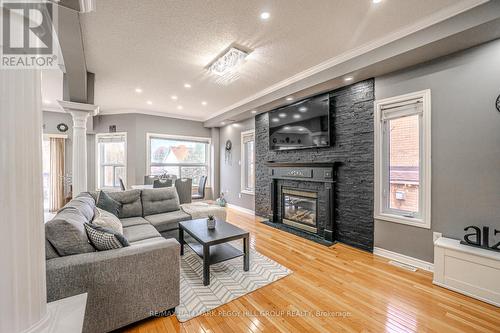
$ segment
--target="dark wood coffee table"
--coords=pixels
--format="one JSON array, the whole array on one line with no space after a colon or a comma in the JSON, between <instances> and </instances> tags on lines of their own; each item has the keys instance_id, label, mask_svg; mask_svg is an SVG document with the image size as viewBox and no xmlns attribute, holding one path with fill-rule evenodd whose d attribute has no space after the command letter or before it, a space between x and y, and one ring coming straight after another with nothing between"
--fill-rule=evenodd
<instances>
[{"instance_id":1,"label":"dark wood coffee table","mask_svg":"<svg viewBox=\"0 0 500 333\"><path fill-rule=\"evenodd\" d=\"M216 228L212 230L207 228L206 219L198 219L196 220L184 221L179 223L179 231L180 253L182 256L184 253L184 244L186 244L199 256L203 259L203 282L205 286L210 285L210 265L238 257L243 256L244 271L249 271L249 233L246 231L224 221L217 220ZM238 239L243 239L243 252L230 245L228 242ZM197 241L195 242L185 242L184 237L184 231Z\"/></svg>"}]
</instances>

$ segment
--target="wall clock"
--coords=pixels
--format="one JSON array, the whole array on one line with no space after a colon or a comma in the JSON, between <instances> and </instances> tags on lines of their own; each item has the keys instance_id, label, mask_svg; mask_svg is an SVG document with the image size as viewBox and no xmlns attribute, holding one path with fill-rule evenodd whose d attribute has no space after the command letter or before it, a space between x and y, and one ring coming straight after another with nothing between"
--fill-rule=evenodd
<instances>
[{"instance_id":1,"label":"wall clock","mask_svg":"<svg viewBox=\"0 0 500 333\"><path fill-rule=\"evenodd\" d=\"M496 101L496 108L500 113L500 95L499 95Z\"/></svg>"},{"instance_id":2,"label":"wall clock","mask_svg":"<svg viewBox=\"0 0 500 333\"><path fill-rule=\"evenodd\" d=\"M61 123L57 125L57 129L61 132L66 132L69 128L67 124Z\"/></svg>"}]
</instances>

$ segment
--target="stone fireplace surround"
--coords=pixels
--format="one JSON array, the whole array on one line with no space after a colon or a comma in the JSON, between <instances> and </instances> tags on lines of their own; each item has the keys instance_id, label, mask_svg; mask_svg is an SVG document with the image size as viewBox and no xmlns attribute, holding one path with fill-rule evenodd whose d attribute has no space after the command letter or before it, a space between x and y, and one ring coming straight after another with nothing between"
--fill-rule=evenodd
<instances>
[{"instance_id":1,"label":"stone fireplace surround","mask_svg":"<svg viewBox=\"0 0 500 333\"><path fill-rule=\"evenodd\" d=\"M331 147L318 148L284 151L274 151L269 149L269 120L268 113L258 114L255 119L256 161L255 214L267 219L272 215L271 202L271 179L268 162L332 163L336 161L341 162L337 169L335 187L335 208L334 217L333 240L341 242L368 251L373 251L374 226L373 209L374 148L373 133L374 79L369 79L330 92L330 128L334 141ZM301 186L313 190L322 189L321 184L313 182L303 182ZM296 180L280 179L277 184L282 183L293 187L297 185ZM326 213L319 211L320 217ZM323 200L321 194L319 200Z\"/></svg>"}]
</instances>

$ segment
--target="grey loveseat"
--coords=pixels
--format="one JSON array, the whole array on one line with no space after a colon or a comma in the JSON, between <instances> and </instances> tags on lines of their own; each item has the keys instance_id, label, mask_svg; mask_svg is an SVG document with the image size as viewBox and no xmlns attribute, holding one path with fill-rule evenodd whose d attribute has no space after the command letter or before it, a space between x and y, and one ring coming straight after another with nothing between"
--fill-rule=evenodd
<instances>
[{"instance_id":1,"label":"grey loveseat","mask_svg":"<svg viewBox=\"0 0 500 333\"><path fill-rule=\"evenodd\" d=\"M46 225L46 248L47 296L48 302L86 292L88 296L83 332L107 332L148 317L153 313L174 309L179 303L180 255L179 244L175 238L167 239L161 235L176 234L178 222L192 218L180 209L178 196L174 188L158 189L136 190L107 193L115 200L122 204L119 218L123 226L124 236L128 239L130 246L113 250L96 252L89 243L83 224L93 219L96 193L83 193L72 200L50 221Z\"/></svg>"}]
</instances>

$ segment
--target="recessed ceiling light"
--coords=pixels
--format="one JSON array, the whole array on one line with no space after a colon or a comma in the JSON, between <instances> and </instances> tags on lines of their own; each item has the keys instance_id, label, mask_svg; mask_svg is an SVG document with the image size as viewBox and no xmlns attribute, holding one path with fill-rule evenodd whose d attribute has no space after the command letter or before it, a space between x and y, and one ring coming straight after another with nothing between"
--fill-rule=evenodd
<instances>
[{"instance_id":1,"label":"recessed ceiling light","mask_svg":"<svg viewBox=\"0 0 500 333\"><path fill-rule=\"evenodd\" d=\"M222 123L221 121L221 125L225 125L227 123L223 121Z\"/></svg>"},{"instance_id":2,"label":"recessed ceiling light","mask_svg":"<svg viewBox=\"0 0 500 333\"><path fill-rule=\"evenodd\" d=\"M308 111L308 108L303 106L299 108L298 111L303 113Z\"/></svg>"},{"instance_id":3,"label":"recessed ceiling light","mask_svg":"<svg viewBox=\"0 0 500 333\"><path fill-rule=\"evenodd\" d=\"M280 113L277 115L281 118L285 118L287 115L284 113Z\"/></svg>"},{"instance_id":4,"label":"recessed ceiling light","mask_svg":"<svg viewBox=\"0 0 500 333\"><path fill-rule=\"evenodd\" d=\"M256 114L258 112L256 110L252 110L251 112L252 114Z\"/></svg>"},{"instance_id":5,"label":"recessed ceiling light","mask_svg":"<svg viewBox=\"0 0 500 333\"><path fill-rule=\"evenodd\" d=\"M175 95L172 95L171 98L172 100L176 100L179 98Z\"/></svg>"},{"instance_id":6,"label":"recessed ceiling light","mask_svg":"<svg viewBox=\"0 0 500 333\"><path fill-rule=\"evenodd\" d=\"M292 128L290 126L286 126L282 129L286 130L290 130Z\"/></svg>"},{"instance_id":7,"label":"recessed ceiling light","mask_svg":"<svg viewBox=\"0 0 500 333\"><path fill-rule=\"evenodd\" d=\"M294 114L293 117L295 119L300 119L301 117L301 115L299 114Z\"/></svg>"},{"instance_id":8,"label":"recessed ceiling light","mask_svg":"<svg viewBox=\"0 0 500 333\"><path fill-rule=\"evenodd\" d=\"M373 3L376 4L380 3L382 0L372 0Z\"/></svg>"},{"instance_id":9,"label":"recessed ceiling light","mask_svg":"<svg viewBox=\"0 0 500 333\"><path fill-rule=\"evenodd\" d=\"M263 20L268 20L270 17L270 13L268 12L263 12L260 14L260 18Z\"/></svg>"},{"instance_id":10,"label":"recessed ceiling light","mask_svg":"<svg viewBox=\"0 0 500 333\"><path fill-rule=\"evenodd\" d=\"M145 102L149 105L152 105L153 104L152 101L149 100Z\"/></svg>"},{"instance_id":11,"label":"recessed ceiling light","mask_svg":"<svg viewBox=\"0 0 500 333\"><path fill-rule=\"evenodd\" d=\"M275 122L279 122L279 118L272 118L272 121Z\"/></svg>"},{"instance_id":12,"label":"recessed ceiling light","mask_svg":"<svg viewBox=\"0 0 500 333\"><path fill-rule=\"evenodd\" d=\"M208 70L215 74L219 76L225 76L233 72L242 64L245 59L249 54L249 51L243 50L243 48L241 47L232 46L219 56L208 66Z\"/></svg>"},{"instance_id":13,"label":"recessed ceiling light","mask_svg":"<svg viewBox=\"0 0 500 333\"><path fill-rule=\"evenodd\" d=\"M179 110L182 110L184 108L182 107L184 106L181 105L177 106L178 111Z\"/></svg>"},{"instance_id":14,"label":"recessed ceiling light","mask_svg":"<svg viewBox=\"0 0 500 333\"><path fill-rule=\"evenodd\" d=\"M297 129L300 131L304 131L304 128L300 127L302 128Z\"/></svg>"},{"instance_id":15,"label":"recessed ceiling light","mask_svg":"<svg viewBox=\"0 0 500 333\"><path fill-rule=\"evenodd\" d=\"M353 79L354 78L350 76L345 78L344 77L344 81L352 81Z\"/></svg>"},{"instance_id":16,"label":"recessed ceiling light","mask_svg":"<svg viewBox=\"0 0 500 333\"><path fill-rule=\"evenodd\" d=\"M206 101L202 101L201 103L204 107L205 105L206 107L207 103Z\"/></svg>"},{"instance_id":17,"label":"recessed ceiling light","mask_svg":"<svg viewBox=\"0 0 500 333\"><path fill-rule=\"evenodd\" d=\"M293 101L294 98L291 96L290 96L286 98L286 101Z\"/></svg>"},{"instance_id":18,"label":"recessed ceiling light","mask_svg":"<svg viewBox=\"0 0 500 333\"><path fill-rule=\"evenodd\" d=\"M140 88L136 88L135 91L137 93L141 93L144 91Z\"/></svg>"},{"instance_id":19,"label":"recessed ceiling light","mask_svg":"<svg viewBox=\"0 0 500 333\"><path fill-rule=\"evenodd\" d=\"M191 88L191 84L187 83L185 83L184 86L186 88Z\"/></svg>"},{"instance_id":20,"label":"recessed ceiling light","mask_svg":"<svg viewBox=\"0 0 500 333\"><path fill-rule=\"evenodd\" d=\"M233 127L240 127L241 125L237 123L232 124Z\"/></svg>"}]
</instances>

